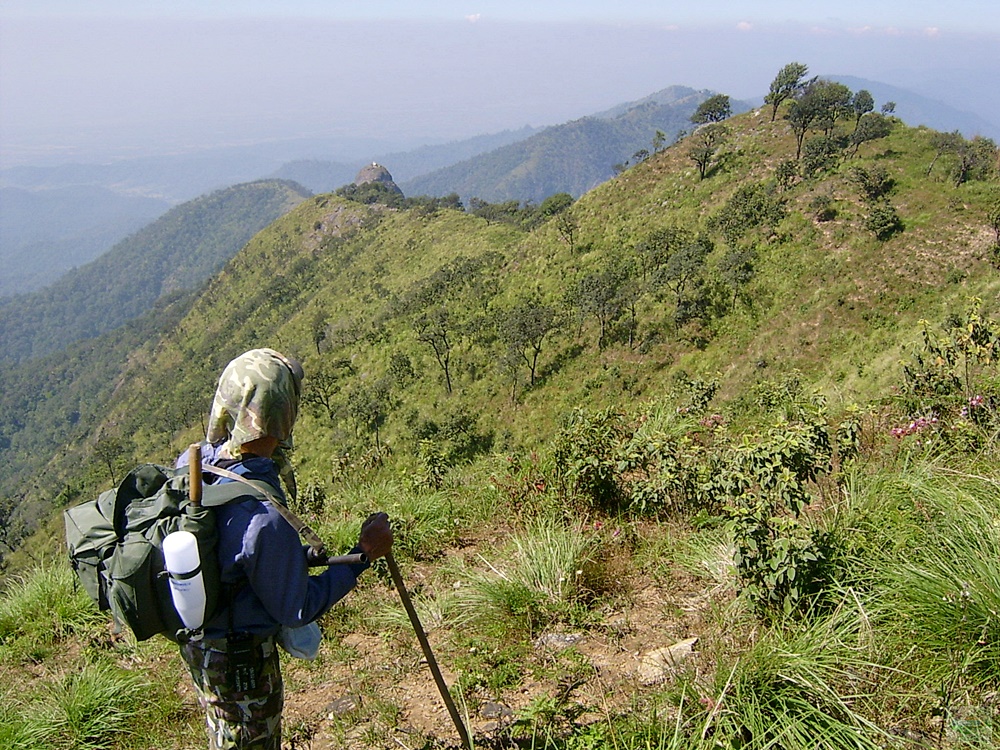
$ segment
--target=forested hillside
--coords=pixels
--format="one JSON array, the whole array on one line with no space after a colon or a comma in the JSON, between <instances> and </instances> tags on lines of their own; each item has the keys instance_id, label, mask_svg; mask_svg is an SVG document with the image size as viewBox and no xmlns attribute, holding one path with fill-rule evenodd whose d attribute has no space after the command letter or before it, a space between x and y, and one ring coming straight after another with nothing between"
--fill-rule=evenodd
<instances>
[{"instance_id":1,"label":"forested hillside","mask_svg":"<svg viewBox=\"0 0 1000 750\"><path fill-rule=\"evenodd\" d=\"M0 688L0 742L15 748L82 735L113 748L190 746L200 719L175 649L112 635L71 585L54 509L95 495L140 460L167 463L201 435L218 372L230 358L251 347L269 346L302 360L306 373L293 457L300 489L295 505L333 549L348 549L365 514L383 508L394 521L395 549L477 744L484 747L790 750L989 746L998 731L997 481L1000 476L1000 183L995 142L906 126L865 92L805 77L805 67L794 63L776 77L764 107L731 117L728 96L708 97L692 110L691 135L649 153L575 201L563 195L540 206L419 200L367 204L328 194L311 197L255 235L196 296L114 333L114 364L92 349L3 371L1 488L8 570L35 571L10 583L0 605L0 661L24 689ZM289 660L286 742L313 749L458 746L381 568L377 565L354 594L323 618L321 658L307 665Z\"/></svg>"},{"instance_id":2,"label":"forested hillside","mask_svg":"<svg viewBox=\"0 0 1000 750\"><path fill-rule=\"evenodd\" d=\"M48 483L45 468L60 445L75 443L88 446L98 462L101 451L117 453L116 443L92 431L106 419L110 402L129 363L148 357L163 333L176 325L196 298L194 291L163 296L148 313L97 337L72 343L60 351L24 363L0 362L0 453L4 459L0 468L0 514L4 519L0 533L0 549L3 553L50 515L52 503L59 505L74 498L60 494L59 485Z\"/></svg>"},{"instance_id":3,"label":"forested hillside","mask_svg":"<svg viewBox=\"0 0 1000 750\"><path fill-rule=\"evenodd\" d=\"M50 284L67 271L91 261L119 240L144 226L168 210L171 204L159 199L137 196L122 196L99 186L75 186L75 187L31 191L10 187L0 188L0 265L5 270L0 279L0 297L30 292Z\"/></svg>"},{"instance_id":4,"label":"forested hillside","mask_svg":"<svg viewBox=\"0 0 1000 750\"><path fill-rule=\"evenodd\" d=\"M234 255L254 234L303 200L308 193L294 182L260 181L220 190L170 210L164 216L119 243L101 257L38 292L8 299L0 303L0 360L16 362L37 357L113 329L151 309L163 295L181 292L198 286Z\"/></svg>"}]
</instances>

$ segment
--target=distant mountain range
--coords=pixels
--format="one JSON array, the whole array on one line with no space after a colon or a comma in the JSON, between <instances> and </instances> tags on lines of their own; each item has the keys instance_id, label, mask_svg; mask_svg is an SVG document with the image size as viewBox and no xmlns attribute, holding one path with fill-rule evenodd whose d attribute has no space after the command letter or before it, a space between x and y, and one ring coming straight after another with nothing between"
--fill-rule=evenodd
<instances>
[{"instance_id":1,"label":"distant mountain range","mask_svg":"<svg viewBox=\"0 0 1000 750\"><path fill-rule=\"evenodd\" d=\"M528 138L542 129L526 127L519 130L479 136L461 141L444 144L423 146L415 150L385 154L376 156L372 160L385 165L390 165L394 181L404 181L450 165ZM288 162L268 177L293 180L317 193L330 192L353 181L360 168L371 160L345 162L311 159Z\"/></svg>"},{"instance_id":2,"label":"distant mountain range","mask_svg":"<svg viewBox=\"0 0 1000 750\"><path fill-rule=\"evenodd\" d=\"M265 177L295 182L316 193L330 192L352 181L360 168L373 160L385 165L407 196L459 194L466 202L473 197L493 202L514 200L537 203L560 191L578 197L612 176L617 167L634 161L636 154L652 150L655 131L664 132L667 145L691 125L688 119L700 101L713 93L676 85L637 100L567 123L544 128L526 128L393 153L342 159L285 157L308 148L307 144L265 144L184 155L151 157L101 165L72 164L55 167L18 167L0 171L0 256L5 272L0 283L0 297L42 288L70 269L83 265L176 204L224 187ZM897 116L908 124L1000 138L1000 127L972 113L964 112L901 88L850 76L824 75L847 84L852 90L869 89L879 106L893 100ZM733 102L734 114L744 111L760 102ZM332 148L330 142L315 142L316 154Z\"/></svg>"},{"instance_id":3,"label":"distant mountain range","mask_svg":"<svg viewBox=\"0 0 1000 750\"><path fill-rule=\"evenodd\" d=\"M62 273L95 259L125 237L163 215L172 206L225 187L260 179L291 180L317 193L330 192L352 181L360 168L373 160L366 157L345 161L316 158L281 161L281 152L264 146L257 154L241 148L194 155L139 159L104 165L73 164L56 167L18 167L0 171L0 261L5 269L0 281L0 297L35 291L54 282ZM525 128L439 145L426 145L411 151L385 154L374 159L392 166L395 179L406 179L531 136L537 129Z\"/></svg>"},{"instance_id":4,"label":"distant mountain range","mask_svg":"<svg viewBox=\"0 0 1000 750\"><path fill-rule=\"evenodd\" d=\"M978 135L1000 140L1000 124L992 122L975 113L960 110L933 99L902 88L878 82L847 75L825 75L821 77L841 82L854 91L864 89L871 93L877 104L876 108L887 102L893 101L896 105L894 114L910 126L921 125L944 132L951 132L957 130L967 137Z\"/></svg>"},{"instance_id":5,"label":"distant mountain range","mask_svg":"<svg viewBox=\"0 0 1000 750\"><path fill-rule=\"evenodd\" d=\"M565 192L577 197L613 176L617 168L635 161L637 154L654 152L654 137L658 131L664 136L661 148L673 142L680 133L692 127L690 118L699 104L714 93L674 85L639 101L623 104L606 112L545 129L526 139L399 184L405 194L441 196L456 192L465 200L475 197L491 202L515 200L539 203L552 194ZM749 104L733 102L734 113L750 109Z\"/></svg>"},{"instance_id":6,"label":"distant mountain range","mask_svg":"<svg viewBox=\"0 0 1000 750\"><path fill-rule=\"evenodd\" d=\"M162 199L122 194L104 186L83 185L39 190L29 190L13 187L0 188L0 268L0 297L24 293L47 286L72 268L85 264L106 251L120 239L148 224L170 208L170 204Z\"/></svg>"}]
</instances>

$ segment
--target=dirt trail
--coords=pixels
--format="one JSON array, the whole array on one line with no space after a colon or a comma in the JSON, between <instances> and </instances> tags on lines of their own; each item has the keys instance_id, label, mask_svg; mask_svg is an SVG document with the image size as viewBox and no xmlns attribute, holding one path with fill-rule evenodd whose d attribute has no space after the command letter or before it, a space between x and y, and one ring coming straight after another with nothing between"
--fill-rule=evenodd
<instances>
[{"instance_id":1,"label":"dirt trail","mask_svg":"<svg viewBox=\"0 0 1000 750\"><path fill-rule=\"evenodd\" d=\"M528 668L520 684L498 696L475 696L471 705L458 703L478 747L501 747L512 722L544 698L565 698L566 712L577 724L595 722L625 706L636 693L651 688L643 679L642 660L648 653L703 634L698 631L706 624L700 616L707 604L703 582L679 580L666 587L647 581L635 581L626 607L605 613L599 625L584 630L547 632L533 644L533 658L542 665L571 657L584 666L574 672L583 676L569 684L544 676L547 670ZM289 661L286 671L285 747L301 750L363 750L382 747L417 748L460 746L457 732L412 633L412 647L379 637L351 634L343 642L355 655L350 664L328 661L318 670ZM460 676L452 669L446 653L437 651L434 640L442 635L432 632L429 637L446 682L453 687ZM356 685L356 674L366 675L366 684ZM691 662L699 670L697 650Z\"/></svg>"}]
</instances>

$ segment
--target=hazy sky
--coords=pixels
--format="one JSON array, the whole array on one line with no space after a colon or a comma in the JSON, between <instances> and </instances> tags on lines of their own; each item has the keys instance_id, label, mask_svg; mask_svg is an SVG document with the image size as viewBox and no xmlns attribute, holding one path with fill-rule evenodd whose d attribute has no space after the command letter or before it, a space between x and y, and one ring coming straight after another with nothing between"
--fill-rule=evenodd
<instances>
[{"instance_id":1,"label":"hazy sky","mask_svg":"<svg viewBox=\"0 0 1000 750\"><path fill-rule=\"evenodd\" d=\"M366 20L410 19L524 21L531 22L648 22L671 24L748 22L753 23L793 22L910 27L935 27L956 30L997 29L1000 24L1000 6L991 0L877 0L842 0L823 4L801 0L760 0L752 3L729 0L701 0L697 2L669 2L650 0L331 0L269 0L3 0L4 17L28 16L125 16L139 18L180 17L202 18L219 17L301 17Z\"/></svg>"},{"instance_id":2,"label":"hazy sky","mask_svg":"<svg viewBox=\"0 0 1000 750\"><path fill-rule=\"evenodd\" d=\"M823 4L789 0L666 2L631 0L436 0L0 0L0 166L40 160L96 158L303 137L369 137L406 147L420 139L445 140L511 128L556 124L642 97L675 83L722 92L737 98L762 97L779 67L790 61L804 62L812 73L852 75L916 89L1000 122L1000 3L995 0L932 2L917 0L843 0Z\"/></svg>"}]
</instances>

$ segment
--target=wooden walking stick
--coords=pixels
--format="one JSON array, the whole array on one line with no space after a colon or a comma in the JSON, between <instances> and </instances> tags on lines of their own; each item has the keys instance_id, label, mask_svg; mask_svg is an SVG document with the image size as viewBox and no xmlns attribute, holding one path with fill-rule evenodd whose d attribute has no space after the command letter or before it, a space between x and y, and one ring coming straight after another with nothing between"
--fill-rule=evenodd
<instances>
[{"instance_id":1,"label":"wooden walking stick","mask_svg":"<svg viewBox=\"0 0 1000 750\"><path fill-rule=\"evenodd\" d=\"M188 454L189 466L189 492L190 502L196 506L201 504L202 490L202 478L201 445L198 443L194 443L189 446Z\"/></svg>"},{"instance_id":2,"label":"wooden walking stick","mask_svg":"<svg viewBox=\"0 0 1000 750\"><path fill-rule=\"evenodd\" d=\"M443 700L454 723L463 745L466 750L472 750L471 739L451 696L447 685L442 676L414 607L405 587L400 571L391 552L384 555L391 575L407 613Z\"/></svg>"}]
</instances>

